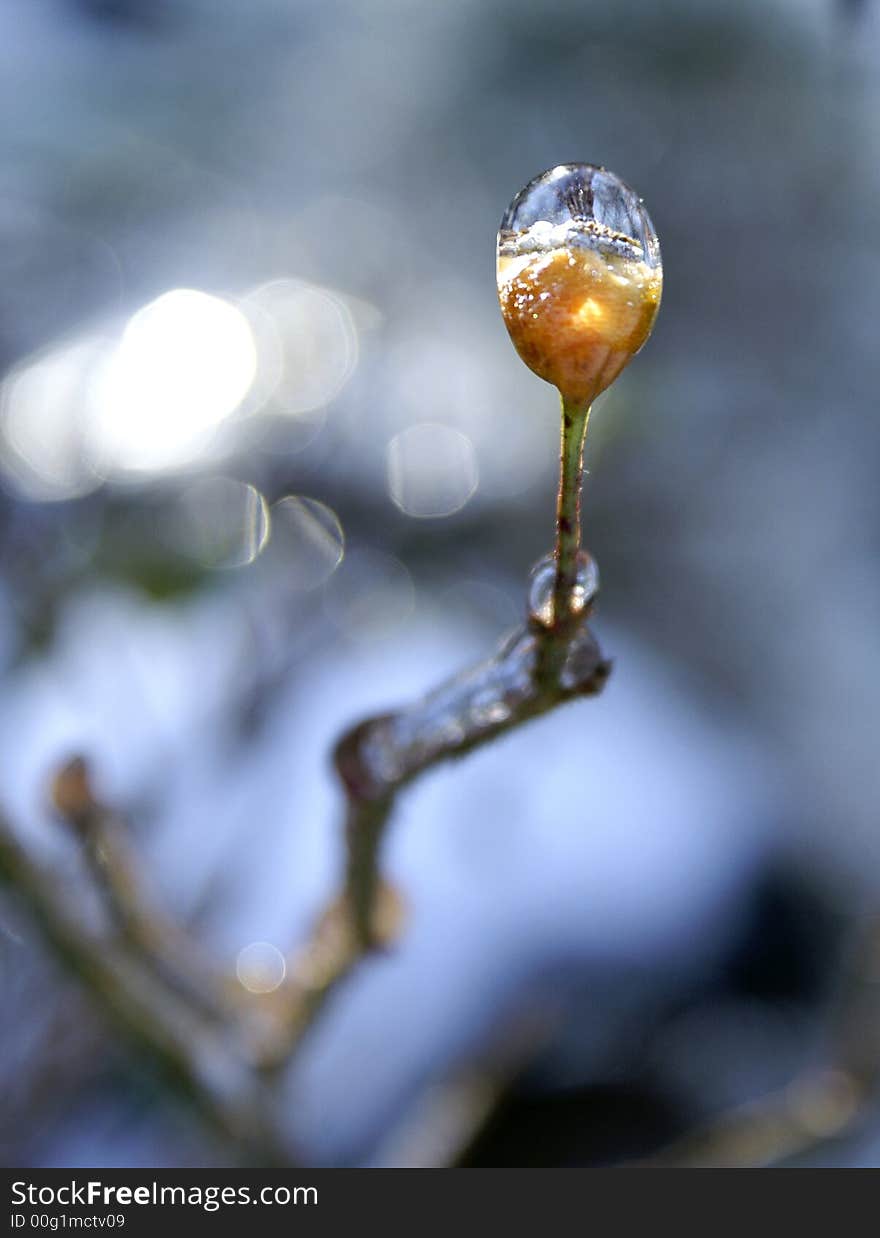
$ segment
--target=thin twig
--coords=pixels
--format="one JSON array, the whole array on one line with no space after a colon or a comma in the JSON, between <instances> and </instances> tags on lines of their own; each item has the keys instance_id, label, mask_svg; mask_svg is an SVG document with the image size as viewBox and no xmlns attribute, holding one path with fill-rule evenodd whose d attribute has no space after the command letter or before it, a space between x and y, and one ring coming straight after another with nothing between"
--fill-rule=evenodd
<instances>
[{"instance_id":1,"label":"thin twig","mask_svg":"<svg viewBox=\"0 0 880 1238\"><path fill-rule=\"evenodd\" d=\"M249 1159L258 1158L273 1164L292 1164L296 1159L272 1123L270 1096L226 1035L154 976L137 956L116 942L90 933L62 884L33 861L17 841L11 828L0 818L0 879L24 904L55 954L83 983L130 1040L155 1061L211 1129Z\"/></svg>"},{"instance_id":2,"label":"thin twig","mask_svg":"<svg viewBox=\"0 0 880 1238\"><path fill-rule=\"evenodd\" d=\"M52 780L51 796L55 809L79 843L103 903L123 942L156 974L205 1013L222 1020L236 1009L229 997L230 987L183 927L159 910L144 892L139 865L130 848L123 818L96 796L88 764L82 756L74 756L59 769Z\"/></svg>"}]
</instances>

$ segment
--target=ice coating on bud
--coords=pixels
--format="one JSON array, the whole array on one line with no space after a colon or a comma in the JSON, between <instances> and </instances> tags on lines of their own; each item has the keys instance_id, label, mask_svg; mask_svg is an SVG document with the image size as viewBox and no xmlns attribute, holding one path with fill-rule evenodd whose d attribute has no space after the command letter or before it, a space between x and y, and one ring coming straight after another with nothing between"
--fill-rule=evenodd
<instances>
[{"instance_id":1,"label":"ice coating on bud","mask_svg":"<svg viewBox=\"0 0 880 1238\"><path fill-rule=\"evenodd\" d=\"M566 400L588 404L612 382L649 337L659 306L662 288L662 268L659 243L641 199L614 174L591 164L560 165L536 178L517 194L504 216L498 233L497 270L499 300L507 329L520 356L534 372L558 388Z\"/></svg>"},{"instance_id":2,"label":"ice coating on bud","mask_svg":"<svg viewBox=\"0 0 880 1238\"><path fill-rule=\"evenodd\" d=\"M529 612L531 619L543 627L551 628L554 623L554 588L557 568L555 556L551 554L541 559L531 571L529 593ZM599 590L599 573L597 564L587 552L582 551L578 553L576 582L570 598L571 611L575 614L581 614L592 604Z\"/></svg>"}]
</instances>

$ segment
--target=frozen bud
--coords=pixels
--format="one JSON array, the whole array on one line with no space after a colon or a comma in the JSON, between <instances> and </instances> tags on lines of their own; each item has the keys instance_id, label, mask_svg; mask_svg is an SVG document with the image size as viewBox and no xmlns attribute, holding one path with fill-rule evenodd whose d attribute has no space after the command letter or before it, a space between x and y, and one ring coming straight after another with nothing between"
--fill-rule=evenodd
<instances>
[{"instance_id":1,"label":"frozen bud","mask_svg":"<svg viewBox=\"0 0 880 1238\"><path fill-rule=\"evenodd\" d=\"M567 164L541 174L517 194L504 216L498 233L497 276L500 305L508 332L522 360L538 375L558 388L565 399L586 405L609 386L649 337L659 306L663 284L659 242L640 197L612 173L591 164Z\"/></svg>"}]
</instances>

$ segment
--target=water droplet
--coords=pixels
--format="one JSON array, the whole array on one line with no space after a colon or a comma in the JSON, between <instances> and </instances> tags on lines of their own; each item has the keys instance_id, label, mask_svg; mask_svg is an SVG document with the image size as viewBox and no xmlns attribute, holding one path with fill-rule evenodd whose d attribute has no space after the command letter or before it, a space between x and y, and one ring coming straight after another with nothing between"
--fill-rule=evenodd
<instances>
[{"instance_id":1,"label":"water droplet","mask_svg":"<svg viewBox=\"0 0 880 1238\"><path fill-rule=\"evenodd\" d=\"M331 509L317 500L300 496L288 496L274 503L271 509L272 537L265 559L294 588L304 590L316 588L329 578L344 558L344 534L339 519Z\"/></svg>"},{"instance_id":2,"label":"water droplet","mask_svg":"<svg viewBox=\"0 0 880 1238\"><path fill-rule=\"evenodd\" d=\"M532 619L545 627L551 627L554 621L553 606L553 594L556 571L555 557L549 554L538 562L531 573L529 595L529 612ZM577 581L572 594L572 611L576 614L582 613L594 599L599 589L599 575L598 566L589 554L582 551L578 557Z\"/></svg>"},{"instance_id":3,"label":"water droplet","mask_svg":"<svg viewBox=\"0 0 880 1238\"><path fill-rule=\"evenodd\" d=\"M473 444L467 436L450 427L439 424L425 423L409 427L394 437L388 445L388 487L394 503L408 515L423 518L437 518L451 515L462 508L477 490L478 471Z\"/></svg>"},{"instance_id":4,"label":"water droplet","mask_svg":"<svg viewBox=\"0 0 880 1238\"><path fill-rule=\"evenodd\" d=\"M499 301L509 334L522 359L536 374L557 386L567 398L589 402L615 379L649 336L659 305L662 287L662 269L658 239L641 199L614 174L591 164L569 164L542 173L517 194L504 216L498 233L497 270ZM538 311L532 309L536 292Z\"/></svg>"},{"instance_id":5,"label":"water droplet","mask_svg":"<svg viewBox=\"0 0 880 1238\"><path fill-rule=\"evenodd\" d=\"M588 628L582 628L575 635L568 647L565 662L560 675L560 684L564 689L583 692L588 684L595 683L596 669L600 654L595 640Z\"/></svg>"},{"instance_id":6,"label":"water droplet","mask_svg":"<svg viewBox=\"0 0 880 1238\"><path fill-rule=\"evenodd\" d=\"M236 964L236 974L243 987L253 994L264 994L275 991L283 982L286 972L286 964L284 956L278 948L269 942L257 941L243 948L238 954Z\"/></svg>"}]
</instances>

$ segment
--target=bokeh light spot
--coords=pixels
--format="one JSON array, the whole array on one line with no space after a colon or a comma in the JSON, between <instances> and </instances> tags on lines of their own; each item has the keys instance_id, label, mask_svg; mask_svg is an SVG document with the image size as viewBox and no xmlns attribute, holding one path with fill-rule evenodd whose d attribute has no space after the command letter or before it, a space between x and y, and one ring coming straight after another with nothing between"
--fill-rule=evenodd
<instances>
[{"instance_id":1,"label":"bokeh light spot","mask_svg":"<svg viewBox=\"0 0 880 1238\"><path fill-rule=\"evenodd\" d=\"M406 429L394 437L389 444L387 455L387 475L389 492L395 504L408 515L421 518L436 518L448 516L461 509L475 493L479 479L476 455L472 442L467 436L450 427L433 423L424 423Z\"/></svg>"},{"instance_id":2,"label":"bokeh light spot","mask_svg":"<svg viewBox=\"0 0 880 1238\"><path fill-rule=\"evenodd\" d=\"M286 964L284 956L278 948L269 942L256 941L243 948L238 954L236 964L236 974L243 987L253 994L266 994L275 991L283 983L286 973Z\"/></svg>"},{"instance_id":3,"label":"bokeh light spot","mask_svg":"<svg viewBox=\"0 0 880 1238\"><path fill-rule=\"evenodd\" d=\"M84 442L82 412L91 376L101 356L101 339L81 339L29 359L13 371L3 383L0 401L0 459L4 472L17 490L29 498L41 500L62 500L78 497L96 488L102 481L90 466Z\"/></svg>"},{"instance_id":4,"label":"bokeh light spot","mask_svg":"<svg viewBox=\"0 0 880 1238\"><path fill-rule=\"evenodd\" d=\"M294 589L308 590L318 587L330 577L342 561L345 550L345 539L341 523L333 510L317 500L301 496L288 496L277 501L270 510L272 526L272 539L267 557L273 571Z\"/></svg>"},{"instance_id":5,"label":"bokeh light spot","mask_svg":"<svg viewBox=\"0 0 880 1238\"><path fill-rule=\"evenodd\" d=\"M353 372L358 359L358 337L352 314L344 299L328 289L293 279L280 279L262 286L249 295L245 304L246 309L251 306L272 324L280 355L280 371L273 389L271 407L275 411L292 417L325 407L342 390Z\"/></svg>"},{"instance_id":6,"label":"bokeh light spot","mask_svg":"<svg viewBox=\"0 0 880 1238\"><path fill-rule=\"evenodd\" d=\"M258 353L247 317L230 302L193 289L178 289L168 292L136 313L130 320L119 343L96 378L92 391L90 428L96 464L105 472L179 468L201 455L216 428L238 408L255 379Z\"/></svg>"},{"instance_id":7,"label":"bokeh light spot","mask_svg":"<svg viewBox=\"0 0 880 1238\"><path fill-rule=\"evenodd\" d=\"M270 532L269 508L264 496L253 486L228 477L215 477L196 480L186 488L179 501L174 530L175 543L184 553L205 567L229 569L244 566L254 561L266 545Z\"/></svg>"}]
</instances>

